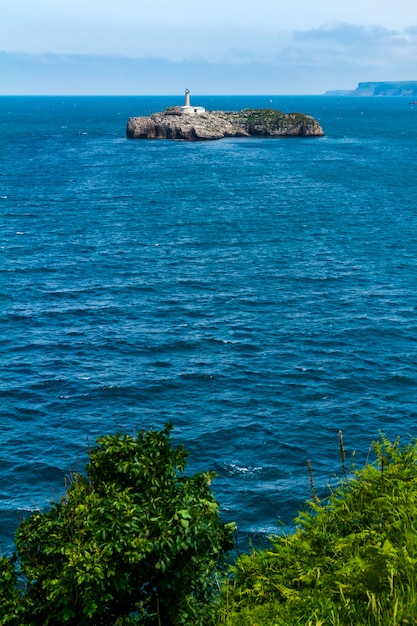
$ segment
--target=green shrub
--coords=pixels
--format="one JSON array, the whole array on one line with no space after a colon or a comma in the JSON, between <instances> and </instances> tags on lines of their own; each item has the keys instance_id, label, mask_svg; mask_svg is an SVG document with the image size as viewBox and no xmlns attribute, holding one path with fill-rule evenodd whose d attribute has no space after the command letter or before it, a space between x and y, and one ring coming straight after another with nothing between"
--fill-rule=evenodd
<instances>
[{"instance_id":1,"label":"green shrub","mask_svg":"<svg viewBox=\"0 0 417 626\"><path fill-rule=\"evenodd\" d=\"M22 594L18 586L17 576L14 565L14 561L5 557L0 557L0 622L1 626L22 626L24 621L25 608Z\"/></svg>"},{"instance_id":2,"label":"green shrub","mask_svg":"<svg viewBox=\"0 0 417 626\"><path fill-rule=\"evenodd\" d=\"M74 474L66 494L46 512L36 512L21 523L16 535L16 546L20 564L20 574L26 582L25 604L30 625L105 625L143 623L150 624L205 624L204 610L213 588L213 574L221 563L223 553L231 547L231 527L222 524L219 519L219 507L210 490L211 473L202 473L191 476L184 475L187 454L182 447L173 448L170 438L170 425L161 431L142 432L136 437L118 434L98 438L96 447L90 450L86 476Z\"/></svg>"},{"instance_id":3,"label":"green shrub","mask_svg":"<svg viewBox=\"0 0 417 626\"><path fill-rule=\"evenodd\" d=\"M377 464L369 464L348 480L343 480L338 489L323 503L311 502L308 510L297 518L298 528L292 535L273 537L271 548L240 557L232 569L230 578L223 591L223 603L219 622L223 624L268 626L317 625L341 625L345 626L413 624L417 623L417 448L415 443L402 447L383 438L375 447L377 454Z\"/></svg>"},{"instance_id":4,"label":"green shrub","mask_svg":"<svg viewBox=\"0 0 417 626\"><path fill-rule=\"evenodd\" d=\"M320 502L313 488L313 500L298 518L296 532L272 538L270 548L240 556L226 574L222 570L224 552L231 547L232 526L220 523L219 508L210 489L211 473L185 476L186 451L171 444L169 425L161 431L142 432L136 437L118 434L99 438L90 453L85 475L75 474L65 495L45 512L35 512L20 525L16 535L18 573L13 559L0 558L0 626L107 626L131 626L138 624L205 626L222 624L232 626L393 626L417 623L417 443L402 446L383 437L375 446L377 460L344 480L328 498ZM345 472L343 443L341 464Z\"/></svg>"}]
</instances>

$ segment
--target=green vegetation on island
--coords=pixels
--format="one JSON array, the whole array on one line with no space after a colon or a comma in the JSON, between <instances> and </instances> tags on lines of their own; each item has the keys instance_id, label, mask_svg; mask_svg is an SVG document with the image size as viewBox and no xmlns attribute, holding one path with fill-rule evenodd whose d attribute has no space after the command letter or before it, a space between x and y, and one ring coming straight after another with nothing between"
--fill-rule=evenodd
<instances>
[{"instance_id":1,"label":"green vegetation on island","mask_svg":"<svg viewBox=\"0 0 417 626\"><path fill-rule=\"evenodd\" d=\"M171 444L170 425L159 431L142 432L136 437L118 434L99 438L90 452L85 475L74 474L64 496L45 512L35 511L22 522L16 533L16 556L0 558L0 623L15 626L59 625L82 626L148 624L158 626L182 625L269 626L392 626L417 623L417 443L401 445L382 436L374 446L376 460L357 471L347 471L343 439L340 444L343 475L338 486L321 502L316 495L311 471L312 500L296 520L296 531L271 538L270 547L231 558L233 525L221 523L218 504L210 491L211 472L186 476L186 451Z\"/></svg>"}]
</instances>

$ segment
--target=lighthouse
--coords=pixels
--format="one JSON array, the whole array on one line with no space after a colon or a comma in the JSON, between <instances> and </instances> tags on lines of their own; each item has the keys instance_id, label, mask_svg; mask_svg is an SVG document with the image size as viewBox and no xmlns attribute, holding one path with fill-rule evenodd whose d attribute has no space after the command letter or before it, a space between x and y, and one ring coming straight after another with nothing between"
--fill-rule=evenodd
<instances>
[{"instance_id":1,"label":"lighthouse","mask_svg":"<svg viewBox=\"0 0 417 626\"><path fill-rule=\"evenodd\" d=\"M188 114L194 115L197 114L197 115L201 114L205 112L205 108L200 106L191 106L190 101L190 91L191 90L187 89L185 91L185 95L184 106L181 107L182 112Z\"/></svg>"}]
</instances>

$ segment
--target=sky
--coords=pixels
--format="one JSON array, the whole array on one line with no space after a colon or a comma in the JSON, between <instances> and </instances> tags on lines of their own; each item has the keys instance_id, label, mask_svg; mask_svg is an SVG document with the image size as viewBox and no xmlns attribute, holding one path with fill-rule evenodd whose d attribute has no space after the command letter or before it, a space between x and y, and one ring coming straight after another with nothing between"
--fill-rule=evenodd
<instances>
[{"instance_id":1,"label":"sky","mask_svg":"<svg viewBox=\"0 0 417 626\"><path fill-rule=\"evenodd\" d=\"M0 95L27 94L82 94L158 95L182 92L186 86L195 94L317 94L336 89L354 89L358 82L375 81L417 80L417 12L415 0L279 0L202 0L0 0Z\"/></svg>"}]
</instances>

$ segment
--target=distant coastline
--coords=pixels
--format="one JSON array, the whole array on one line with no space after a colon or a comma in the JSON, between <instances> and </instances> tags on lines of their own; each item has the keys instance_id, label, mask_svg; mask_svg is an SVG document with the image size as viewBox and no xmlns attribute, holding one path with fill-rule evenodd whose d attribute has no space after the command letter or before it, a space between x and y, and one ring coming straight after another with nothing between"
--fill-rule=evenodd
<instances>
[{"instance_id":1,"label":"distant coastline","mask_svg":"<svg viewBox=\"0 0 417 626\"><path fill-rule=\"evenodd\" d=\"M416 98L417 96L417 80L415 81L405 81L383 82L359 82L357 88L353 90L334 90L326 91L324 95L345 96L404 96Z\"/></svg>"}]
</instances>

